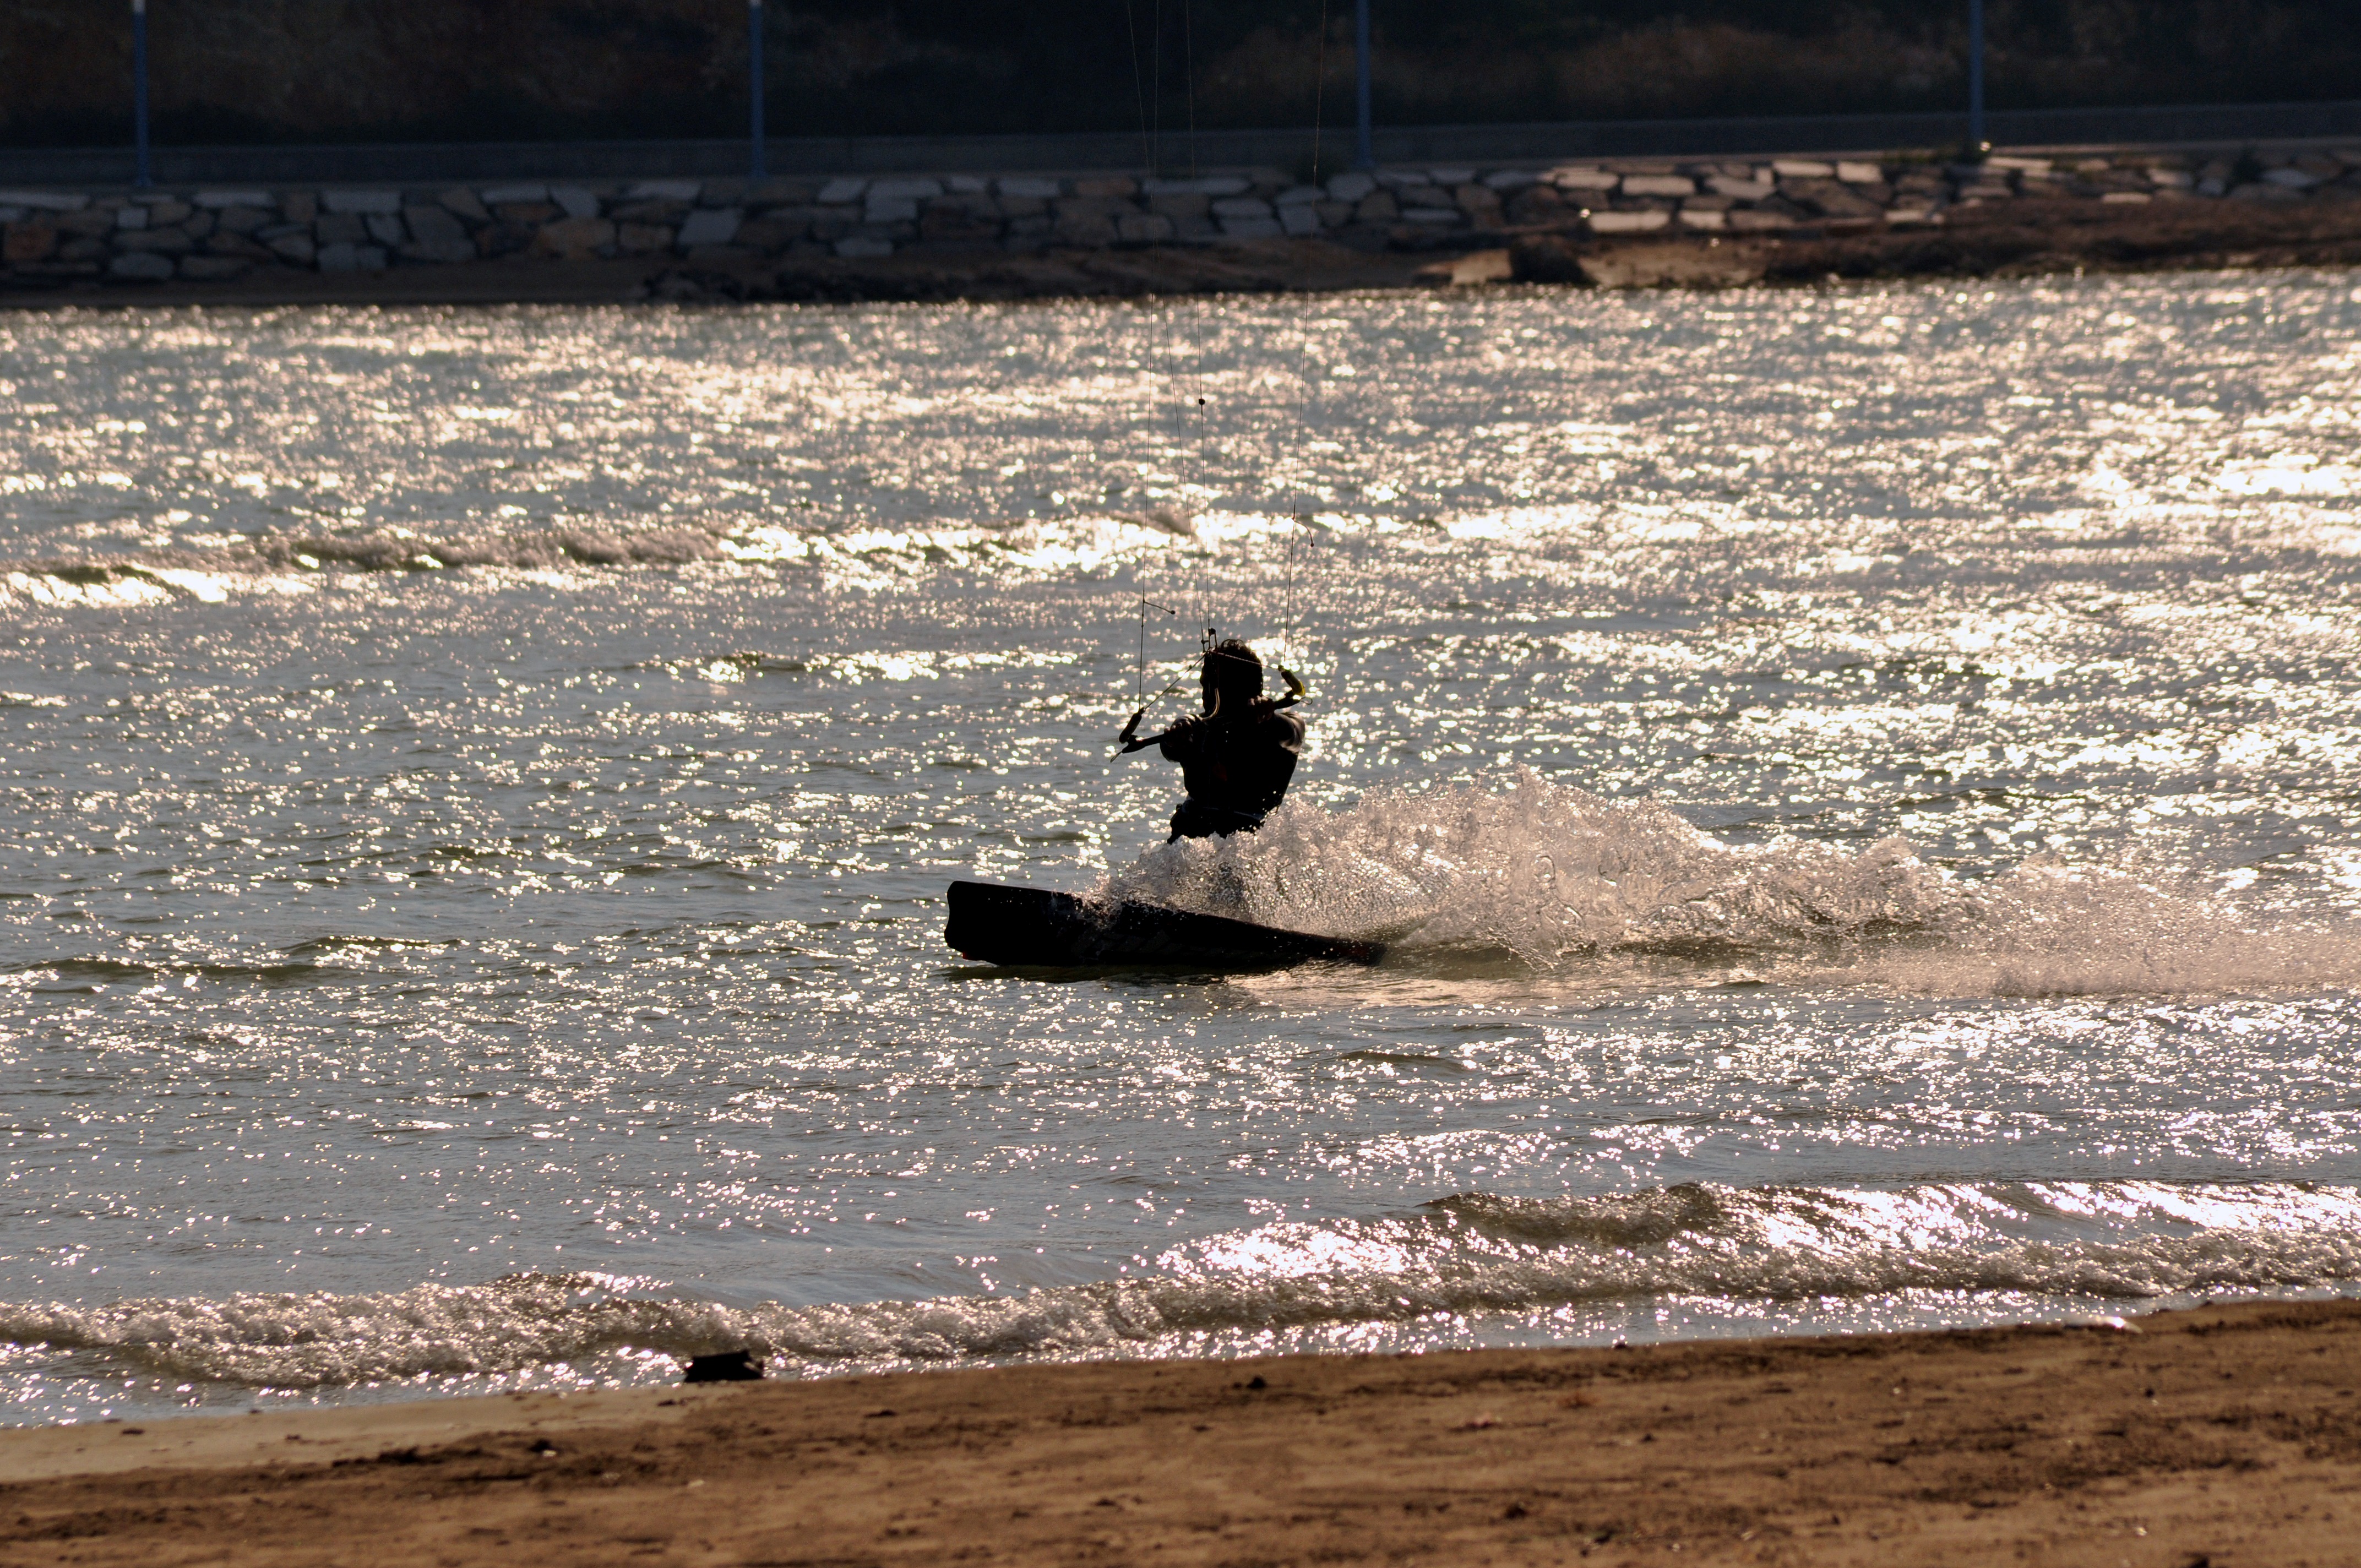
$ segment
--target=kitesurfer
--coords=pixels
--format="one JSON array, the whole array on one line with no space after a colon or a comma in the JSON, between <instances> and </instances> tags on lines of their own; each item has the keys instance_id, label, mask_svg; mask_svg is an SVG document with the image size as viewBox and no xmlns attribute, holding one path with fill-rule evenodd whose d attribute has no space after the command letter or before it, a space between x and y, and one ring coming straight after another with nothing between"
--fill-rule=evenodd
<instances>
[{"instance_id":1,"label":"kitesurfer","mask_svg":"<svg viewBox=\"0 0 2361 1568\"><path fill-rule=\"evenodd\" d=\"M1182 765L1186 797L1172 816L1170 839L1222 837L1255 830L1282 800L1291 780L1306 732L1302 720L1283 711L1299 702L1306 691L1301 680L1282 666L1279 672L1290 690L1283 698L1265 698L1262 661L1246 642L1225 639L1205 651L1201 675L1204 713L1188 718L1158 735L1139 739L1135 733L1146 709L1134 713L1119 737L1124 754L1159 746L1163 756Z\"/></svg>"}]
</instances>

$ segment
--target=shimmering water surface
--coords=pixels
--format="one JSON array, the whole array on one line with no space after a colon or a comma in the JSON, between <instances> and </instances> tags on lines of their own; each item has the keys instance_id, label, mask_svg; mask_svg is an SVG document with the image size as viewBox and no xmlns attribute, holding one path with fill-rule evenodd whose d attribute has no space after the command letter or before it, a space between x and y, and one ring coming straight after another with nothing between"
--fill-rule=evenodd
<instances>
[{"instance_id":1,"label":"shimmering water surface","mask_svg":"<svg viewBox=\"0 0 2361 1568\"><path fill-rule=\"evenodd\" d=\"M0 1374L10 1420L667 1377L686 1353L751 1343L794 1374L1005 1359L1537 1343L2051 1317L2220 1292L2346 1290L2361 1277L2359 981L2361 279L2291 272L1696 295L1516 292L1015 307L60 313L0 320ZM965 963L940 944L944 883L964 874L1130 893L1396 943L1378 970L1015 977ZM1108 752L1137 688L1144 596L1151 695L1180 674L1204 624L1251 636L1311 678L1313 747L1289 809L1256 839L1160 849L1171 770Z\"/></svg>"}]
</instances>

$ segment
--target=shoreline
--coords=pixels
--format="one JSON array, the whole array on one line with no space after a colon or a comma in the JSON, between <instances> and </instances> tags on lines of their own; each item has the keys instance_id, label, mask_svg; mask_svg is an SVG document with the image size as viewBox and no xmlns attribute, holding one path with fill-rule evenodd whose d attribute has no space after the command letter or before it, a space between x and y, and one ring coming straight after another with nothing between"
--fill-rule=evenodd
<instances>
[{"instance_id":1,"label":"shoreline","mask_svg":"<svg viewBox=\"0 0 2361 1568\"><path fill-rule=\"evenodd\" d=\"M2360 1452L2361 1301L2241 1302L2104 1323L1585 1349L1041 1365L577 1395L539 1394L0 1431L0 1563L340 1562L362 1548L380 1563L680 1562L808 1563L1116 1562L1257 1563L1661 1561L1842 1564L2041 1561L2172 1568L2345 1561Z\"/></svg>"}]
</instances>

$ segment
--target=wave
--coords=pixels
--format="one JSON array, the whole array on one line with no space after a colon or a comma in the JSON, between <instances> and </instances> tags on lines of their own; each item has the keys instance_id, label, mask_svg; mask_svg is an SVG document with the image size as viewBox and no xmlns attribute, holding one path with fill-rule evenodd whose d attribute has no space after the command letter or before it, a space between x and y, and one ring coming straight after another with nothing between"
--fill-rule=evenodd
<instances>
[{"instance_id":1,"label":"wave","mask_svg":"<svg viewBox=\"0 0 2361 1568\"><path fill-rule=\"evenodd\" d=\"M343 532L266 532L216 543L0 564L0 604L115 605L185 598L219 603L234 594L299 591L327 573L415 574L456 569L555 570L680 566L708 562L810 565L837 581L878 584L962 565L1060 575L1183 544L1213 546L1235 536L1290 525L1240 519L1185 521L1160 514L1144 517L1093 516L1011 521L1006 525L801 530L727 519L697 524L577 524L485 532L384 528Z\"/></svg>"},{"instance_id":2,"label":"wave","mask_svg":"<svg viewBox=\"0 0 2361 1568\"><path fill-rule=\"evenodd\" d=\"M2051 996L2239 991L2361 983L2361 927L2344 915L2259 910L2186 882L2163 886L2125 871L2035 857L1986 882L1969 881L1925 861L1906 841L1893 837L1859 849L1808 840L1736 848L1714 839L1656 801L1615 801L1521 772L1509 788L1378 793L1337 814L1298 801L1280 807L1257 834L1161 845L1101 883L1093 897L1138 899L1316 933L1386 939L1411 963L1503 954L1537 971L1611 981L1711 979L1862 984L1946 995Z\"/></svg>"},{"instance_id":3,"label":"wave","mask_svg":"<svg viewBox=\"0 0 2361 1568\"><path fill-rule=\"evenodd\" d=\"M282 1294L0 1307L0 1340L60 1351L94 1352L168 1376L258 1387L308 1388L511 1372L633 1355L675 1357L744 1346L805 1374L894 1366L1198 1354L1270 1346L1274 1334L1448 1319L1513 1319L1600 1303L1765 1303L1989 1298L2129 1301L2185 1295L2349 1288L2361 1277L2361 1192L2304 1184L2025 1183L1840 1190L1690 1184L1618 1196L1541 1199L1465 1192L1385 1218L1278 1223L1189 1243L1151 1261L1144 1277L1006 1294L818 1306L730 1305L596 1274L519 1274L475 1286L424 1285L382 1295Z\"/></svg>"}]
</instances>

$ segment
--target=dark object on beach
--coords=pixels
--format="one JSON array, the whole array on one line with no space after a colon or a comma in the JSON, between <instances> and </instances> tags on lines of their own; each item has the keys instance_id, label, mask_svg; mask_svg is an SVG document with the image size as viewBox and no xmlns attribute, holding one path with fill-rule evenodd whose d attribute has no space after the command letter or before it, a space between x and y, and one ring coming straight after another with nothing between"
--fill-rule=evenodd
<instances>
[{"instance_id":1,"label":"dark object on beach","mask_svg":"<svg viewBox=\"0 0 2361 1568\"><path fill-rule=\"evenodd\" d=\"M1269 970L1317 959L1375 965L1385 954L1381 944L1285 930L1128 900L1097 905L1074 895L1052 891L962 881L950 883L946 942L965 957L1005 967L1167 967L1220 970Z\"/></svg>"},{"instance_id":2,"label":"dark object on beach","mask_svg":"<svg viewBox=\"0 0 2361 1568\"><path fill-rule=\"evenodd\" d=\"M759 1380L766 1376L763 1364L752 1352L742 1350L696 1356L689 1360L683 1381L688 1384Z\"/></svg>"}]
</instances>

